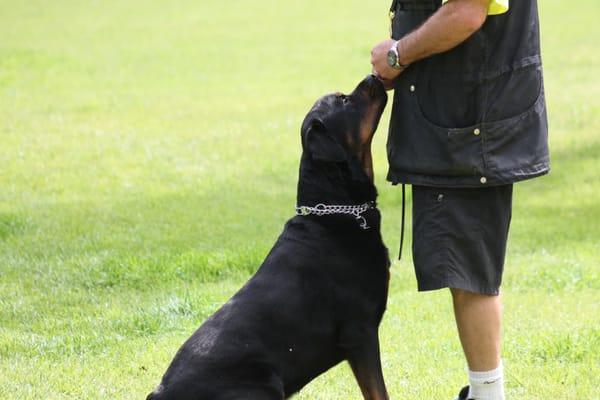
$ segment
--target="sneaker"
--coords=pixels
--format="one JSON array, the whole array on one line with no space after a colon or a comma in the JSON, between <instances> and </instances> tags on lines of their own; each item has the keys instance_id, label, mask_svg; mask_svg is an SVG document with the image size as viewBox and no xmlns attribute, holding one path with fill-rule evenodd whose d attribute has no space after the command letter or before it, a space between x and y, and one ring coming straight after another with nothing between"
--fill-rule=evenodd
<instances>
[{"instance_id":1,"label":"sneaker","mask_svg":"<svg viewBox=\"0 0 600 400\"><path fill-rule=\"evenodd\" d=\"M455 400L469 400L467 398L469 391L469 386L466 386L462 388L458 396Z\"/></svg>"}]
</instances>

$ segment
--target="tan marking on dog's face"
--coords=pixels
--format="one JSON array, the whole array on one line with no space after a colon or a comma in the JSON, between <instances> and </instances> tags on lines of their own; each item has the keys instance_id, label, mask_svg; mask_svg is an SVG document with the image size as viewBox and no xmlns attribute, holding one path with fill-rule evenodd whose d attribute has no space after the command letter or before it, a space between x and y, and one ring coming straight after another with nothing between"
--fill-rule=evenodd
<instances>
[{"instance_id":1,"label":"tan marking on dog's face","mask_svg":"<svg viewBox=\"0 0 600 400\"><path fill-rule=\"evenodd\" d=\"M374 182L374 172L373 168L372 155L370 145L363 152L362 157L360 158L363 169L372 182L373 180Z\"/></svg>"},{"instance_id":2,"label":"tan marking on dog's face","mask_svg":"<svg viewBox=\"0 0 600 400\"><path fill-rule=\"evenodd\" d=\"M359 136L361 145L367 144L371 142L376 130L376 126L377 122L379 104L375 103L368 108L365 114L362 119L359 132Z\"/></svg>"},{"instance_id":3,"label":"tan marking on dog's face","mask_svg":"<svg viewBox=\"0 0 600 400\"><path fill-rule=\"evenodd\" d=\"M361 121L358 138L359 140L359 151L358 156L364 170L367 175L373 182L374 178L373 164L371 149L371 145L377 126L379 110L380 105L374 102L367 110Z\"/></svg>"}]
</instances>

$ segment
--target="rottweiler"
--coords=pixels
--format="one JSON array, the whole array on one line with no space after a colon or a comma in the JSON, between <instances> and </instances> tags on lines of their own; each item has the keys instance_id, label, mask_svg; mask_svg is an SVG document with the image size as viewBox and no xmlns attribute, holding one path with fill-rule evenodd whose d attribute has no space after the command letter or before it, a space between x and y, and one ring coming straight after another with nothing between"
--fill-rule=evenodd
<instances>
[{"instance_id":1,"label":"rottweiler","mask_svg":"<svg viewBox=\"0 0 600 400\"><path fill-rule=\"evenodd\" d=\"M387 101L387 95L381 82L375 76L367 76L351 94L334 93L320 98L306 116L301 129L302 150L297 191L297 215L289 220L274 246L254 276L227 302L201 325L178 351L156 389L147 396L147 400L277 400L289 398L317 376L344 360L348 360L365 399L388 399L381 368L378 328L386 307L389 277L389 257L380 232L380 214L375 204L377 192L373 182L371 142Z\"/></svg>"}]
</instances>

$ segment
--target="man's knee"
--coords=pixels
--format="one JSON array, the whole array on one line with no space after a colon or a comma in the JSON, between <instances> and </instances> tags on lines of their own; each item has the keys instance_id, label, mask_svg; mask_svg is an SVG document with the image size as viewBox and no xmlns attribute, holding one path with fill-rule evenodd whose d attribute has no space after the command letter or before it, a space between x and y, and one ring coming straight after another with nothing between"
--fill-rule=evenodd
<instances>
[{"instance_id":1,"label":"man's knee","mask_svg":"<svg viewBox=\"0 0 600 400\"><path fill-rule=\"evenodd\" d=\"M453 299L454 302L460 304L472 302L476 301L495 302L499 301L500 296L494 295L483 294L467 291L462 289L454 288L450 288Z\"/></svg>"}]
</instances>

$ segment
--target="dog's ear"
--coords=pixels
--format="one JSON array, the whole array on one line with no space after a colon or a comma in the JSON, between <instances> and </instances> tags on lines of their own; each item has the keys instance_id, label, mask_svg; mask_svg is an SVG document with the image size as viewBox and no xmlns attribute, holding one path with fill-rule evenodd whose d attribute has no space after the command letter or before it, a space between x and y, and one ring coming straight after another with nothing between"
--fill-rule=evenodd
<instances>
[{"instance_id":1,"label":"dog's ear","mask_svg":"<svg viewBox=\"0 0 600 400\"><path fill-rule=\"evenodd\" d=\"M331 162L342 162L347 160L347 154L343 147L335 138L330 135L322 121L315 119L310 122L310 123L306 131L305 138L305 149L311 154L314 159Z\"/></svg>"}]
</instances>

